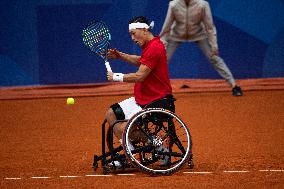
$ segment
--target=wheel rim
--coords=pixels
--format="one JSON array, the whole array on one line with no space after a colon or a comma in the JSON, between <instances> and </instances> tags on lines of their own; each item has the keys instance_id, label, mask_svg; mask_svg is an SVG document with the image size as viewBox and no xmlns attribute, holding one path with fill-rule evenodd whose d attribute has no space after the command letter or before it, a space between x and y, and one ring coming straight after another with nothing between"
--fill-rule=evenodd
<instances>
[{"instance_id":1,"label":"wheel rim","mask_svg":"<svg viewBox=\"0 0 284 189\"><path fill-rule=\"evenodd\" d=\"M190 133L187 127L178 116L171 112L160 108L151 108L140 112L134 116L128 122L124 136L124 143L125 151L128 157L134 164L140 168L149 172L156 173L164 173L171 172L178 169L180 167L185 163L189 155L191 148L191 140ZM147 115L157 113L164 114L174 120L175 128L177 123L180 125L178 132L182 131L184 133L182 136L185 137L186 143L184 140L180 140L181 136L175 131L169 131L170 126L169 121L167 126L163 125L162 128L157 128L157 125L153 124L156 130L151 133L155 135L153 135L148 131L144 133L147 137L147 138L151 137L151 142L148 146L144 145L144 149L141 147L135 145L135 150L131 151L130 147L130 141L125 139L130 138L130 130L132 125L140 118L144 116L145 118ZM163 146L167 138L174 143L168 146L168 151L162 149L160 146ZM166 158L170 159L170 165L166 166L165 168L161 169L161 159L165 160ZM176 139L171 135L175 135L172 133L176 133ZM143 154L143 151L147 151L144 153L144 157L140 154ZM171 160L175 158L179 160L173 161ZM140 158L148 158L146 162L144 159ZM156 166L155 163L160 164L160 166ZM161 135L160 131L165 133ZM153 123L153 120L149 122ZM183 146L184 150L181 150ZM181 156L178 158L176 157Z\"/></svg>"}]
</instances>

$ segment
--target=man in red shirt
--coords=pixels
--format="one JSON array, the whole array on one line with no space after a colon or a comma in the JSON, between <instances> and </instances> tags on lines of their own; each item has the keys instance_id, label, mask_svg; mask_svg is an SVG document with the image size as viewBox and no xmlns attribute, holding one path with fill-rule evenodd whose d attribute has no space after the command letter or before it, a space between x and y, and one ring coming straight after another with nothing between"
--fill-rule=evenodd
<instances>
[{"instance_id":1,"label":"man in red shirt","mask_svg":"<svg viewBox=\"0 0 284 189\"><path fill-rule=\"evenodd\" d=\"M172 95L172 89L169 78L166 51L164 46L159 37L155 37L150 30L153 26L153 21L150 25L146 17L137 17L129 20L129 32L133 41L142 48L142 55L140 56L127 54L114 49L109 50L108 55L109 59L119 59L134 65L138 67L138 70L134 73L128 73L128 74L108 72L107 76L109 81L114 81L135 83L134 92L134 96L123 101L112 105L110 109L107 111L106 118L107 122L111 125L117 120L130 119L133 115L141 110L146 105L154 101ZM121 139L126 123L117 123L114 128L114 133L117 138Z\"/></svg>"}]
</instances>

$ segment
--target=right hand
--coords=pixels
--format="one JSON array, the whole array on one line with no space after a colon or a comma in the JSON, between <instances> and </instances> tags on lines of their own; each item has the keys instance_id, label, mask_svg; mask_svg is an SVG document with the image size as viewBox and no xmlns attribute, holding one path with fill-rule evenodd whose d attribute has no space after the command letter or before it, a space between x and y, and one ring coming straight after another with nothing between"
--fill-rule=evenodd
<instances>
[{"instance_id":1,"label":"right hand","mask_svg":"<svg viewBox=\"0 0 284 189\"><path fill-rule=\"evenodd\" d=\"M107 54L107 58L110 59L120 59L121 57L120 53L119 55L120 52L116 49L109 49Z\"/></svg>"},{"instance_id":2,"label":"right hand","mask_svg":"<svg viewBox=\"0 0 284 189\"><path fill-rule=\"evenodd\" d=\"M113 73L111 72L107 72L107 77L108 81L113 81Z\"/></svg>"}]
</instances>

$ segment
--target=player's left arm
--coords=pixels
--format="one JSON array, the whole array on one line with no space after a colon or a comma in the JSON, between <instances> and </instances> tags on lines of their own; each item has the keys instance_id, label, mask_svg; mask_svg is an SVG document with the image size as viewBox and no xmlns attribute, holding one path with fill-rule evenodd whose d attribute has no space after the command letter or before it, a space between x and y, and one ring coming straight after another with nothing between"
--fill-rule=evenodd
<instances>
[{"instance_id":1,"label":"player's left arm","mask_svg":"<svg viewBox=\"0 0 284 189\"><path fill-rule=\"evenodd\" d=\"M152 70L147 66L143 64L140 64L139 69L138 68L137 72L133 73L123 74L123 82L127 82L132 83L140 82L144 81L147 76L149 75ZM109 72L108 72L107 76L109 81L114 81L113 77L115 73Z\"/></svg>"},{"instance_id":2,"label":"player's left arm","mask_svg":"<svg viewBox=\"0 0 284 189\"><path fill-rule=\"evenodd\" d=\"M173 5L172 2L170 2L168 8L167 14L163 25L162 28L162 29L159 35L162 39L166 39L168 34L169 34L171 27L174 21Z\"/></svg>"},{"instance_id":3,"label":"player's left arm","mask_svg":"<svg viewBox=\"0 0 284 189\"><path fill-rule=\"evenodd\" d=\"M136 66L139 66L140 64L139 59L140 61L141 56L128 54L117 50L118 49L109 49L108 53L107 55L109 59L119 59L125 62L127 62Z\"/></svg>"},{"instance_id":4,"label":"player's left arm","mask_svg":"<svg viewBox=\"0 0 284 189\"><path fill-rule=\"evenodd\" d=\"M206 31L207 31L209 43L211 47L211 56L216 55L218 55L219 51L218 53L217 35L216 27L215 27L213 19L212 14L209 3L207 2L205 2L203 13L203 22L205 26Z\"/></svg>"}]
</instances>

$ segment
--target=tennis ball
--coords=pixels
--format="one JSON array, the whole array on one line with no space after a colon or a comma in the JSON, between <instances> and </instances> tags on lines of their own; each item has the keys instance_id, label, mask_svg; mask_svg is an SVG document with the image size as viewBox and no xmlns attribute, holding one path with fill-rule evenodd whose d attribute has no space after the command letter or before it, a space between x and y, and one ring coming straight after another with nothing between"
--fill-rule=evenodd
<instances>
[{"instance_id":1,"label":"tennis ball","mask_svg":"<svg viewBox=\"0 0 284 189\"><path fill-rule=\"evenodd\" d=\"M67 98L67 102L66 100L67 105L73 105L75 103L75 99L71 97Z\"/></svg>"}]
</instances>

